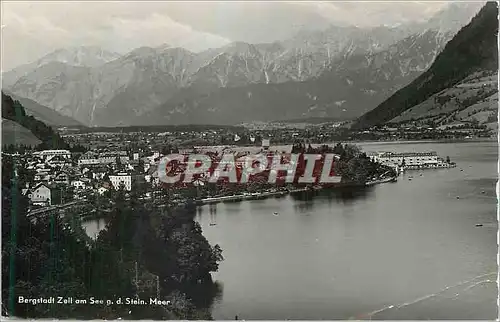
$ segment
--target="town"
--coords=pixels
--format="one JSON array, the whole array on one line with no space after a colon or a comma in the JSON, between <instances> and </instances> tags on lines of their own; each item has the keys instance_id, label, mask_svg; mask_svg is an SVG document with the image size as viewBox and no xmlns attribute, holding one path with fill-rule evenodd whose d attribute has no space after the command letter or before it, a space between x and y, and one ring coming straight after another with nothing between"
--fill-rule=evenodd
<instances>
[{"instance_id":1,"label":"town","mask_svg":"<svg viewBox=\"0 0 500 322\"><path fill-rule=\"evenodd\" d=\"M497 130L486 126L472 123L458 123L454 125L439 126L407 124L374 126L368 129L357 130L349 128L350 122L324 122L316 124L305 122L297 123L287 123L267 122L247 123L235 126L197 125L126 127L102 128L72 128L64 127L58 129L69 143L76 143L86 145L91 149L104 147L121 148L128 146L144 148L150 146L161 151L170 145L182 147L228 145L248 146L250 145L259 146L264 138L272 138L273 144L292 144L304 141L321 144L333 142L362 141L393 141L416 140L454 140L495 138Z\"/></svg>"},{"instance_id":2,"label":"town","mask_svg":"<svg viewBox=\"0 0 500 322\"><path fill-rule=\"evenodd\" d=\"M272 144L269 133L258 132L254 134L236 133L226 129L180 132L80 133L64 134L64 139L71 144L73 150L36 150L5 147L3 154L15 161L18 173L21 168L27 177L21 182L27 182L21 192L30 199L30 213L35 214L55 206L62 207L86 204L85 213L104 217L112 193L119 190L135 194L137 198L150 199L158 205L179 205L191 200L199 204L231 200L253 199L311 189L371 184L380 180L393 181L403 169L454 167L453 163L437 156L437 152L396 154L385 152L365 154L352 144L314 144L295 139L293 144ZM239 179L241 176L241 160L250 155L262 155L270 162L277 157L287 163L292 155L299 154L293 181L288 179L286 170L272 174L275 180L269 180L270 170L256 172L245 184L232 182L226 177L210 180L223 156L231 153L236 163ZM190 175L192 185L181 181L167 186L159 174L158 167L163 157L171 154L176 154L187 157L194 154L205 154L211 161L211 167ZM308 170L317 179L325 176L322 170L326 154L333 154L333 160L328 161L329 171L326 175L333 175L334 180L327 184L321 184L317 181L305 184L301 177L305 175L307 154L318 154L322 156L318 164ZM194 145L194 143L221 143L219 139L224 136L232 138L232 144L220 145ZM181 164L171 171L180 173L186 170L186 164ZM282 143L290 132L285 130L279 137ZM205 141L192 142L196 138L205 138ZM242 140L249 140L247 145L240 144ZM94 207L98 199L102 207Z\"/></svg>"},{"instance_id":3,"label":"town","mask_svg":"<svg viewBox=\"0 0 500 322\"><path fill-rule=\"evenodd\" d=\"M236 193L240 191L253 192L266 192L277 191L276 183L272 184L267 181L266 172L256 174L254 180L249 180L246 185L231 184L222 178L216 182L208 182L208 178L201 176L195 176L193 182L198 194L194 196L190 185L181 183L175 186L167 187L162 183L158 175L158 163L165 154L154 150L120 150L112 151L100 149L84 152L71 152L67 150L59 150L27 151L11 153L5 151L3 156L15 160L17 171L26 173L28 179L24 178L26 185L21 192L30 199L30 210L59 205L72 204L78 201L92 200L96 198L106 199L112 191L116 191L122 189L127 192L140 193L140 198L151 198L158 195L164 195L165 190L169 190L170 196L169 201L175 203L186 201L190 197L201 198L209 198ZM196 147L192 149L172 149L163 152L175 152L186 156L192 153L204 153L212 158L215 164L208 170L213 173L224 152L233 152L237 156L246 156L250 151L255 150L266 152L266 156L271 159L278 151L269 151L269 140L265 140L263 148L248 147L247 151L243 148L226 146L208 147ZM309 152L320 152L309 146ZM286 173L282 176L278 177L278 181L285 178ZM288 149L288 156L291 152L291 145ZM300 176L300 169L296 174Z\"/></svg>"}]
</instances>

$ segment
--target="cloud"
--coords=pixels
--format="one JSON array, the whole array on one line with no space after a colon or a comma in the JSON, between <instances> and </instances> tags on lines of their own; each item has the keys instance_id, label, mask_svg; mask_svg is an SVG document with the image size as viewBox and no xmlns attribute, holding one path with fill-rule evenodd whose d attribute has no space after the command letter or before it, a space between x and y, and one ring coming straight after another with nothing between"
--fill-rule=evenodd
<instances>
[{"instance_id":1,"label":"cloud","mask_svg":"<svg viewBox=\"0 0 500 322\"><path fill-rule=\"evenodd\" d=\"M138 39L142 39L142 45L147 46L157 46L166 43L172 46L185 48L194 51L198 51L213 47L220 47L230 42L229 39L216 35L204 32L196 31L190 26L179 23L164 15L153 13L146 19L133 19L115 18L110 20L108 32L113 33L116 38L126 37L133 40ZM143 35L147 35L146 39Z\"/></svg>"},{"instance_id":2,"label":"cloud","mask_svg":"<svg viewBox=\"0 0 500 322\"><path fill-rule=\"evenodd\" d=\"M168 15L179 22L190 25L197 29L220 35L229 39L254 43L281 40L292 36L302 29L317 29L329 27L329 21L311 10L304 10L305 8L281 1L274 2L252 1L230 1L208 2L199 2L194 5L180 2L172 2L168 4Z\"/></svg>"},{"instance_id":3,"label":"cloud","mask_svg":"<svg viewBox=\"0 0 500 322\"><path fill-rule=\"evenodd\" d=\"M72 37L69 31L56 25L49 19L40 15L32 16L28 19L21 14L14 11L4 10L5 6L2 2L2 28L1 32L2 54L2 70L8 70L15 66L23 64L37 59L42 55L54 50L58 46L68 43Z\"/></svg>"},{"instance_id":4,"label":"cloud","mask_svg":"<svg viewBox=\"0 0 500 322\"><path fill-rule=\"evenodd\" d=\"M414 21L419 21L428 19L448 4L450 2L412 2L408 1L394 2L371 1L357 2L353 1L349 2L335 1L321 1L317 2L288 2L292 5L304 7L315 12L324 18L329 20L332 24L353 25L361 27L370 27L391 24L404 23Z\"/></svg>"},{"instance_id":5,"label":"cloud","mask_svg":"<svg viewBox=\"0 0 500 322\"><path fill-rule=\"evenodd\" d=\"M5 10L4 12L2 9L2 24L7 28L16 28L20 32L24 33L28 35L37 35L35 34L45 33L52 37L66 37L70 34L68 31L53 24L50 20L43 16L33 16L28 20L20 14L13 11Z\"/></svg>"},{"instance_id":6,"label":"cloud","mask_svg":"<svg viewBox=\"0 0 500 322\"><path fill-rule=\"evenodd\" d=\"M393 24L426 19L447 4L446 2L343 2L339 1L327 2L264 2L260 1L178 2L152 2L144 1L130 2L110 1L106 2L48 1L2 1L2 23L3 65L8 69L20 64L30 62L58 48L71 46L88 45L99 46L105 49L124 53L140 46L154 46L167 43L172 46L181 46L194 51L221 46L230 41L244 41L253 43L268 42L289 38L304 29L323 29L332 24L341 25L375 26L385 24Z\"/></svg>"},{"instance_id":7,"label":"cloud","mask_svg":"<svg viewBox=\"0 0 500 322\"><path fill-rule=\"evenodd\" d=\"M191 26L176 21L168 16L168 3L126 2L21 2L2 2L2 40L3 49L2 70L8 70L18 65L33 61L54 50L62 47L86 45L93 45L100 46L105 49L124 53L140 46L157 46L166 43L175 47L184 47L190 50L197 51L212 47L219 47L231 41L227 38L207 32L197 30Z\"/></svg>"}]
</instances>

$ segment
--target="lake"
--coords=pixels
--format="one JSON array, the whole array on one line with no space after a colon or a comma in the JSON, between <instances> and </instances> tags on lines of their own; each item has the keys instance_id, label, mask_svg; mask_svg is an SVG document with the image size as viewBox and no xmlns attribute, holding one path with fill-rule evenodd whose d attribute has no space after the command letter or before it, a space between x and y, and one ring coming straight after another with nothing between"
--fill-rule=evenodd
<instances>
[{"instance_id":1,"label":"lake","mask_svg":"<svg viewBox=\"0 0 500 322\"><path fill-rule=\"evenodd\" d=\"M495 319L497 294L496 279L497 273L497 202L495 190L497 171L497 142L446 143L378 143L360 144L364 151L424 152L435 151L457 163L457 168L408 172L399 178L399 182L379 185L354 198L320 196L310 200L298 200L291 197L234 203L226 203L201 207L197 217L208 240L222 246L224 259L214 278L223 285L223 297L214 305L213 314L215 319L234 319L236 315L241 319L340 319L359 318L386 319ZM475 227L481 222L484 227Z\"/></svg>"},{"instance_id":2,"label":"lake","mask_svg":"<svg viewBox=\"0 0 500 322\"><path fill-rule=\"evenodd\" d=\"M496 186L498 149L496 142L469 142L465 143L375 143L359 144L364 151L420 152L435 151L441 156L457 163L457 168L407 172L395 183L382 184L356 193L344 193L334 192L309 198L288 196L284 198L218 204L199 207L197 216L206 237L213 244L219 244L223 250L224 260L213 277L223 286L222 296L213 307L214 319L258 319L262 320L285 319L466 319L496 319L497 315L497 210ZM86 223L86 230L92 235L98 229L97 222Z\"/></svg>"}]
</instances>

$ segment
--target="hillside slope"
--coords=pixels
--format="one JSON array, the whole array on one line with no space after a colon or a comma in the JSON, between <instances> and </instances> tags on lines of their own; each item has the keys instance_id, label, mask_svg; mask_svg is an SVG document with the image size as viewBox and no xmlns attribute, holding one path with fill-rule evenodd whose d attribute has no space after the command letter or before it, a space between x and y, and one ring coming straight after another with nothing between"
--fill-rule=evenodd
<instances>
[{"instance_id":1,"label":"hillside slope","mask_svg":"<svg viewBox=\"0 0 500 322\"><path fill-rule=\"evenodd\" d=\"M366 128L388 122L410 108L425 101L433 95L443 90L454 86L475 72L498 70L498 49L497 44L498 22L498 5L494 2L488 2L472 20L469 24L460 30L452 40L448 42L444 49L429 69L407 86L397 92L373 110L365 114L353 124L353 128Z\"/></svg>"},{"instance_id":2,"label":"hillside slope","mask_svg":"<svg viewBox=\"0 0 500 322\"><path fill-rule=\"evenodd\" d=\"M497 121L498 105L498 73L490 71L484 71L470 75L457 84L438 93L433 95L428 99L421 103L410 108L390 121L391 124L409 125L435 127L460 126L468 124L483 124L493 129Z\"/></svg>"},{"instance_id":3,"label":"hillside slope","mask_svg":"<svg viewBox=\"0 0 500 322\"><path fill-rule=\"evenodd\" d=\"M83 126L83 124L75 120L70 117L63 115L59 113L54 110L39 104L36 102L30 99L18 96L7 91L3 91L13 99L20 102L24 108L27 114L32 116L46 124L50 126L60 127L65 126Z\"/></svg>"},{"instance_id":4,"label":"hillside slope","mask_svg":"<svg viewBox=\"0 0 500 322\"><path fill-rule=\"evenodd\" d=\"M5 137L2 137L2 144L6 144L10 139L12 144L29 144L23 140L18 141L19 138L28 140L29 136L27 132L8 121L11 121L26 129L41 141L40 148L47 149L69 149L69 146L60 135L49 126L32 116L27 114L24 107L20 103L19 101L14 100L9 96L2 92L2 119L8 120L5 124L8 131L4 133Z\"/></svg>"},{"instance_id":5,"label":"hillside slope","mask_svg":"<svg viewBox=\"0 0 500 322\"><path fill-rule=\"evenodd\" d=\"M29 130L15 122L14 121L2 118L2 146L11 145L17 145L36 146L42 142Z\"/></svg>"}]
</instances>

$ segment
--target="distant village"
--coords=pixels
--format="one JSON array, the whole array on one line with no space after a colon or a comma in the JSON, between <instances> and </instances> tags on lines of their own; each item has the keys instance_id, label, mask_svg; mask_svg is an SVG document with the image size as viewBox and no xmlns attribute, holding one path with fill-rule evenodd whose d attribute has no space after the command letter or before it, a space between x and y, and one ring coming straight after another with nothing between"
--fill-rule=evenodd
<instances>
[{"instance_id":1,"label":"distant village","mask_svg":"<svg viewBox=\"0 0 500 322\"><path fill-rule=\"evenodd\" d=\"M18 165L34 174L32 182L28 182L21 192L30 199L31 209L70 203L108 195L110 191L122 189L127 192L138 191L146 198L163 189L163 184L158 177L157 167L160 160L164 155L175 153L187 155L191 153L198 153L211 155L215 159L225 153L235 154L235 159L250 154L266 153L270 155L277 153L285 154L296 153L298 147L305 151L316 151L331 152L336 150L333 145L303 143L296 144L271 145L270 139L261 139L252 145L242 146L237 144L241 136L232 133L233 145L207 145L203 146L185 145L166 145L162 142L176 142L168 136L177 135L172 133L137 133L99 133L66 135L65 140L87 146L87 151L73 152L66 150L47 150L13 154L18 161ZM404 168L409 169L450 167L455 165L450 160L439 157L436 152L396 154L389 152L368 154L367 158L398 173ZM257 190L250 181L247 186L239 189L250 191L264 190L269 193L277 189L265 186L261 179L261 184ZM215 191L203 193L205 198L220 195L223 188L219 186ZM367 181L381 179L380 177L368 177ZM195 184L203 186L204 182L198 180ZM250 141L256 141L254 137L249 136Z\"/></svg>"},{"instance_id":2,"label":"distant village","mask_svg":"<svg viewBox=\"0 0 500 322\"><path fill-rule=\"evenodd\" d=\"M30 199L32 208L61 204L77 200L85 200L91 195L104 196L108 191L122 188L126 191L132 191L138 186L150 191L162 189L156 171L156 167L161 157L173 153L187 154L192 152L220 154L230 152L240 155L265 151L271 152L290 153L293 145L298 144L316 148L329 142L338 142L341 137L353 140L431 139L435 136L451 139L466 139L486 137L491 134L484 128L468 128L462 127L442 129L432 128L392 128L385 126L356 132L343 130L343 123L334 123L311 126L286 126L278 124L257 124L247 124L243 127L212 128L192 130L187 129L158 132L137 131L99 132L74 131L66 128L60 129L65 141L74 146L84 147L83 151L55 150L44 150L17 155L21 165L34 173L34 179L22 190ZM406 168L417 167L420 161L430 159L437 164L432 167L448 167L450 163L435 155L426 155L415 158L406 155ZM402 156L386 155L371 155L372 160L400 171ZM274 144L270 147L270 137Z\"/></svg>"}]
</instances>

